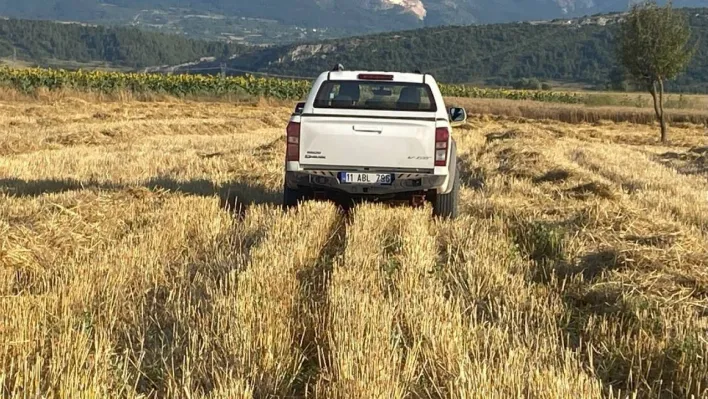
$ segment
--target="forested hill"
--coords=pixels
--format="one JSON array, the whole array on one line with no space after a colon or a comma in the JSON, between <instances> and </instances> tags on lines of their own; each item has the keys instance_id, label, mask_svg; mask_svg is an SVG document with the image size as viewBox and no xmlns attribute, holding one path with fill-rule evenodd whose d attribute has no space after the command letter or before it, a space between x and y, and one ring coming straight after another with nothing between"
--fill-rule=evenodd
<instances>
[{"instance_id":1,"label":"forested hill","mask_svg":"<svg viewBox=\"0 0 708 399\"><path fill-rule=\"evenodd\" d=\"M518 23L455 27L431 28L297 45L275 47L253 54L246 54L231 61L231 67L271 73L304 76L314 76L338 63L343 64L347 69L420 70L433 73L439 80L452 83L481 82L504 84L522 78L585 83L591 85L604 85L616 69L613 35L618 15L605 15L571 21L558 21L538 24ZM688 70L672 86L701 91L708 90L708 39L708 8L696 9L681 9L689 15L694 39L698 39L699 49Z\"/></svg>"},{"instance_id":2,"label":"forested hill","mask_svg":"<svg viewBox=\"0 0 708 399\"><path fill-rule=\"evenodd\" d=\"M601 15L577 20L562 20L540 23L519 23L431 28L310 43L262 48L187 39L181 36L147 32L132 28L118 28L26 20L0 19L0 58L11 58L15 49L18 59L51 66L51 60L69 60L81 63L102 62L138 69L149 66L174 65L196 61L203 57L215 57L216 60L190 65L189 69L218 68L219 61L226 60L231 69L296 76L312 77L340 62L348 69L371 69L413 71L417 69L434 74L439 81L450 83L482 83L507 86L521 79L531 78L555 82L581 83L601 88L612 80L621 81L615 62L613 36L618 15ZM668 86L672 90L708 92L708 28L708 8L696 9L683 9L689 16L694 38L698 41L699 48L688 70Z\"/></svg>"},{"instance_id":3,"label":"forested hill","mask_svg":"<svg viewBox=\"0 0 708 399\"><path fill-rule=\"evenodd\" d=\"M198 60L202 57L212 56L220 58L241 53L247 48L241 45L193 40L179 36L148 32L132 28L93 26L29 20L7 19L0 19L0 57L6 58L11 57L17 52L17 59L43 64L52 59L77 61L82 63L96 61L107 62L115 65L135 68L158 65L173 65Z\"/></svg>"}]
</instances>

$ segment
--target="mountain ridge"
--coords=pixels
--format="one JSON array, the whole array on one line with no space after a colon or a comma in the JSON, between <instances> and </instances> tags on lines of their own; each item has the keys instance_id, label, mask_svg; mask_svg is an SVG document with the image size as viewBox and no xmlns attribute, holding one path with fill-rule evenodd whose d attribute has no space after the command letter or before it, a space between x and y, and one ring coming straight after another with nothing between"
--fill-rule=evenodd
<instances>
[{"instance_id":1,"label":"mountain ridge","mask_svg":"<svg viewBox=\"0 0 708 399\"><path fill-rule=\"evenodd\" d=\"M570 20L564 19L498 24L436 27L268 47L252 47L187 39L181 36L150 33L133 28L96 26L10 19L0 21L0 56L12 60L15 51L19 60L46 66L58 65L53 60L76 61L72 67L102 67L105 63L145 71L172 73L218 73L223 70L233 74L254 73L290 76L313 77L339 63L350 69L374 69L412 71L418 69L435 75L438 80L447 83L467 83L496 86L514 86L518 81L533 78L555 84L591 87L602 87L610 82L616 82L619 75L613 51L613 31L617 20L623 14L617 13ZM669 86L683 91L708 92L708 41L702 40L695 57L687 71ZM689 16L694 39L708 37L708 8L681 10Z\"/></svg>"},{"instance_id":2,"label":"mountain ridge","mask_svg":"<svg viewBox=\"0 0 708 399\"><path fill-rule=\"evenodd\" d=\"M20 2L13 0L0 0L0 15L21 18L39 19L74 20L82 22L111 23L120 25L141 23L146 26L170 29L170 23L163 15L150 20L141 21L141 13L146 11L173 12L178 9L199 13L211 13L226 18L268 18L289 26L301 26L309 29L326 28L355 34L395 31L406 29L452 25L482 24L578 17L588 15L626 10L633 0L528 0L521 2L514 0L262 0L255 2L247 0L24 0ZM675 0L675 7L705 6L704 0ZM208 20L199 25L202 31L212 29Z\"/></svg>"},{"instance_id":3,"label":"mountain ridge","mask_svg":"<svg viewBox=\"0 0 708 399\"><path fill-rule=\"evenodd\" d=\"M412 71L418 69L435 75L438 79L447 83L481 83L493 85L507 85L516 80L530 78L561 82L576 82L592 86L604 85L618 69L613 47L616 23L624 14L615 13L570 20L564 19L501 24L435 27L306 43L297 43L241 53L227 62L229 68L269 74L313 77L337 64L342 64L348 69L401 70ZM687 71L676 80L675 85L687 88L693 86L702 91L708 89L708 42L701 39L697 53ZM693 31L693 39L708 37L708 8L687 8L681 10L687 15ZM214 67L209 62L197 64L196 68Z\"/></svg>"}]
</instances>

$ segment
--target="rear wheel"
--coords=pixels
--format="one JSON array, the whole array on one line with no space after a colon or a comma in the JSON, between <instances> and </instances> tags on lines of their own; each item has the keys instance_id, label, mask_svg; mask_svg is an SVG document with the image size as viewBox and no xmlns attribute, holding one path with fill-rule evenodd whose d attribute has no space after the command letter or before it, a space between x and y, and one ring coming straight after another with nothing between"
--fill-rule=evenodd
<instances>
[{"instance_id":1,"label":"rear wheel","mask_svg":"<svg viewBox=\"0 0 708 399\"><path fill-rule=\"evenodd\" d=\"M458 209L460 185L460 177L458 172L456 169L453 184L453 189L447 194L437 194L433 199L433 212L434 216L442 218L448 218L453 219L458 217Z\"/></svg>"}]
</instances>

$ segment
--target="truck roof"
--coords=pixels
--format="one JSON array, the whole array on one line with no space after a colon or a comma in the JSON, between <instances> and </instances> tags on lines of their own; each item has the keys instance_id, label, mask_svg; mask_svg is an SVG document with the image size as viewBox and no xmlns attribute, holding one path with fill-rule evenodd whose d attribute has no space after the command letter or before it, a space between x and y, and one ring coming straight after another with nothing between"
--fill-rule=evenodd
<instances>
[{"instance_id":1,"label":"truck roof","mask_svg":"<svg viewBox=\"0 0 708 399\"><path fill-rule=\"evenodd\" d=\"M371 79L363 78L359 75L389 75L393 77L390 81L396 82L417 83L425 83L436 84L435 79L429 74L405 72L357 70L355 71L335 71L325 72L321 75L326 75L328 80L369 80Z\"/></svg>"}]
</instances>

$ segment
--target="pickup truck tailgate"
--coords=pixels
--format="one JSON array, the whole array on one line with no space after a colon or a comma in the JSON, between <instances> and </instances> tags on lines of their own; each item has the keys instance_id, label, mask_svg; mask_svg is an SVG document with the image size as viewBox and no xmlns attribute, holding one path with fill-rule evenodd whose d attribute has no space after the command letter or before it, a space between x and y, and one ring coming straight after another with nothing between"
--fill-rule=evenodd
<instances>
[{"instance_id":1,"label":"pickup truck tailgate","mask_svg":"<svg viewBox=\"0 0 708 399\"><path fill-rule=\"evenodd\" d=\"M395 168L423 168L430 169L434 168L435 144L435 122L434 113L429 116L418 118L379 118L331 116L303 116L301 123L300 142L300 165L305 166Z\"/></svg>"}]
</instances>

